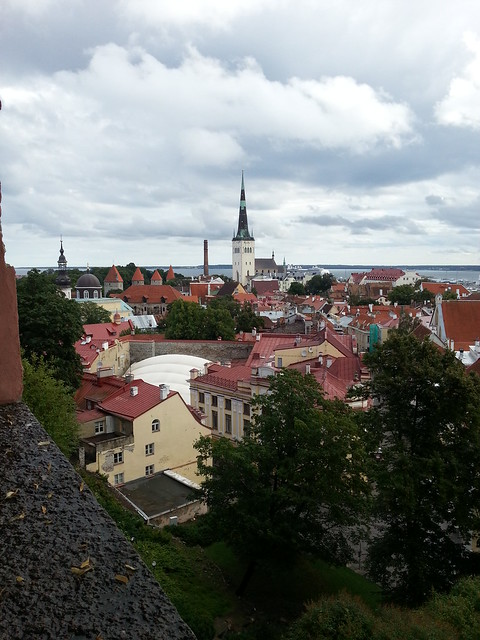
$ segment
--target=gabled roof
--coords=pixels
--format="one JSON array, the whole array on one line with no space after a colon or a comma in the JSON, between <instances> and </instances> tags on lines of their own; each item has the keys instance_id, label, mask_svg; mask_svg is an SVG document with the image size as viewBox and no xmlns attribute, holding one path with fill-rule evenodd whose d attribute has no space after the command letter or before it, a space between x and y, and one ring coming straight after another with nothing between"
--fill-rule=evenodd
<instances>
[{"instance_id":1,"label":"gabled roof","mask_svg":"<svg viewBox=\"0 0 480 640\"><path fill-rule=\"evenodd\" d=\"M83 373L81 385L75 394L75 402L78 406L85 400L90 400L96 403L100 402L116 392L126 384L124 379L116 376L110 376L103 378L96 377L98 375L87 373Z\"/></svg>"},{"instance_id":2,"label":"gabled roof","mask_svg":"<svg viewBox=\"0 0 480 640\"><path fill-rule=\"evenodd\" d=\"M236 293L232 296L236 301L243 305L247 302L253 303L257 301L257 300L256 296L252 293L243 293L239 292L241 293Z\"/></svg>"},{"instance_id":3,"label":"gabled roof","mask_svg":"<svg viewBox=\"0 0 480 640\"><path fill-rule=\"evenodd\" d=\"M480 301L474 300L448 300L442 302L441 307L446 339L454 341L454 346L455 350L463 349L468 350L470 345L474 344L476 340L480 337Z\"/></svg>"},{"instance_id":4,"label":"gabled roof","mask_svg":"<svg viewBox=\"0 0 480 640\"><path fill-rule=\"evenodd\" d=\"M169 303L182 297L181 293L176 290L172 287L168 285L132 285L120 294L115 294L115 296L124 300L130 304L135 303L143 303L145 300L150 304L160 303L162 297Z\"/></svg>"},{"instance_id":5,"label":"gabled roof","mask_svg":"<svg viewBox=\"0 0 480 640\"><path fill-rule=\"evenodd\" d=\"M262 270L267 271L273 272L278 271L277 264L273 258L255 258L255 269L257 272Z\"/></svg>"},{"instance_id":6,"label":"gabled roof","mask_svg":"<svg viewBox=\"0 0 480 640\"><path fill-rule=\"evenodd\" d=\"M101 323L84 325L84 334L82 338L75 343L75 349L81 358L83 367L90 368L98 356L104 349L105 342L111 347L119 339L122 332L133 330L133 325L131 321L127 320L119 323Z\"/></svg>"},{"instance_id":7,"label":"gabled roof","mask_svg":"<svg viewBox=\"0 0 480 640\"><path fill-rule=\"evenodd\" d=\"M241 293L245 293L244 287L238 282L232 280L232 281L225 283L218 291L216 295L220 297L229 295L233 296L236 292Z\"/></svg>"},{"instance_id":8,"label":"gabled roof","mask_svg":"<svg viewBox=\"0 0 480 640\"><path fill-rule=\"evenodd\" d=\"M144 281L144 277L139 267L137 267L132 277L132 282L137 281Z\"/></svg>"},{"instance_id":9,"label":"gabled roof","mask_svg":"<svg viewBox=\"0 0 480 640\"><path fill-rule=\"evenodd\" d=\"M152 385L147 383L142 380L135 380L111 395L99 404L99 408L104 411L130 420L134 420L146 412L158 405L166 400L161 400L158 386ZM134 388L138 389L136 395L132 395L130 390ZM167 399L174 395L178 395L178 392L170 392Z\"/></svg>"},{"instance_id":10,"label":"gabled roof","mask_svg":"<svg viewBox=\"0 0 480 640\"><path fill-rule=\"evenodd\" d=\"M123 282L123 279L115 265L112 265L112 266L109 271L104 280L104 282L111 283L119 283Z\"/></svg>"}]
</instances>

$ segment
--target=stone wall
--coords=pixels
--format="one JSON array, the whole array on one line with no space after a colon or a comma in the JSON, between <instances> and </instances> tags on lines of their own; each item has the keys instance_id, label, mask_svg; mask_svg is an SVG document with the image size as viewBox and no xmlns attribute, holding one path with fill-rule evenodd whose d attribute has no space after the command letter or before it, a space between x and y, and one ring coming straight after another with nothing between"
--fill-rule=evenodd
<instances>
[{"instance_id":1,"label":"stone wall","mask_svg":"<svg viewBox=\"0 0 480 640\"><path fill-rule=\"evenodd\" d=\"M123 638L142 640L194 640L195 636L181 618L133 547L99 505L88 488L33 416L22 403L0 406L0 494L2 498L0 521L2 560L0 564L0 638L11 640L33 638L48 640L66 638L116 640Z\"/></svg>"},{"instance_id":2,"label":"stone wall","mask_svg":"<svg viewBox=\"0 0 480 640\"><path fill-rule=\"evenodd\" d=\"M136 336L130 342L130 360L131 364L135 363L154 356L170 354L181 354L201 357L216 362L220 362L233 361L248 358L254 343L221 341L191 341L187 340L183 341L179 340L171 341L160 339L155 339L155 336L148 336L148 338L141 336Z\"/></svg>"}]
</instances>

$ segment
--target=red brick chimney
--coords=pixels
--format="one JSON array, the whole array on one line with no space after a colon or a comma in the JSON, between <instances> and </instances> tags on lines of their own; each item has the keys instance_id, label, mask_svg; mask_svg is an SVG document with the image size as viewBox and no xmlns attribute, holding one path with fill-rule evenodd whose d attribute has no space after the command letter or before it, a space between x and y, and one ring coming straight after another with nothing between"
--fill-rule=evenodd
<instances>
[{"instance_id":1,"label":"red brick chimney","mask_svg":"<svg viewBox=\"0 0 480 640\"><path fill-rule=\"evenodd\" d=\"M209 275L208 256L208 240L204 240L204 276L208 276Z\"/></svg>"}]
</instances>

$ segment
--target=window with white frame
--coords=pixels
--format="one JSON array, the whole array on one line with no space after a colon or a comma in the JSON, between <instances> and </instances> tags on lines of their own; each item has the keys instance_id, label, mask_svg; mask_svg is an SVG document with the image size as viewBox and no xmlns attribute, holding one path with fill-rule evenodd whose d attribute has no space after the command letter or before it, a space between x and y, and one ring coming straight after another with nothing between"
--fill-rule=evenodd
<instances>
[{"instance_id":1,"label":"window with white frame","mask_svg":"<svg viewBox=\"0 0 480 640\"><path fill-rule=\"evenodd\" d=\"M232 419L231 415L227 414L225 414L225 433L230 434L232 433Z\"/></svg>"},{"instance_id":2,"label":"window with white frame","mask_svg":"<svg viewBox=\"0 0 480 640\"><path fill-rule=\"evenodd\" d=\"M114 475L114 485L119 485L124 483L124 474L123 472Z\"/></svg>"},{"instance_id":3,"label":"window with white frame","mask_svg":"<svg viewBox=\"0 0 480 640\"><path fill-rule=\"evenodd\" d=\"M154 419L152 422L152 432L159 432L160 430L160 422L158 419Z\"/></svg>"},{"instance_id":4,"label":"window with white frame","mask_svg":"<svg viewBox=\"0 0 480 640\"><path fill-rule=\"evenodd\" d=\"M153 455L154 453L154 443L150 443L146 445L145 446L145 454L146 456Z\"/></svg>"},{"instance_id":5,"label":"window with white frame","mask_svg":"<svg viewBox=\"0 0 480 640\"><path fill-rule=\"evenodd\" d=\"M154 474L154 466L153 464L151 465L147 465L145 468L145 476L150 476Z\"/></svg>"},{"instance_id":6,"label":"window with white frame","mask_svg":"<svg viewBox=\"0 0 480 640\"><path fill-rule=\"evenodd\" d=\"M124 456L123 451L119 451L121 452L114 453L114 464L120 464L124 462Z\"/></svg>"},{"instance_id":7,"label":"window with white frame","mask_svg":"<svg viewBox=\"0 0 480 640\"><path fill-rule=\"evenodd\" d=\"M99 434L104 433L105 429L105 423L102 419L102 421L96 421L94 425L95 431L95 435Z\"/></svg>"}]
</instances>

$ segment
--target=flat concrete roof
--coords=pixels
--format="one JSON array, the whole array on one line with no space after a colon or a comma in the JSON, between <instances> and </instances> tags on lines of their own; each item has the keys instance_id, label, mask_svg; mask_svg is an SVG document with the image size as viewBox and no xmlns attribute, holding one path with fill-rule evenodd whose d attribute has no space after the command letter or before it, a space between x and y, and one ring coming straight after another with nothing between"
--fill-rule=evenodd
<instances>
[{"instance_id":1,"label":"flat concrete roof","mask_svg":"<svg viewBox=\"0 0 480 640\"><path fill-rule=\"evenodd\" d=\"M117 489L147 516L152 517L179 507L184 504L192 500L192 488L180 482L161 473L152 476L139 479L129 482Z\"/></svg>"}]
</instances>

